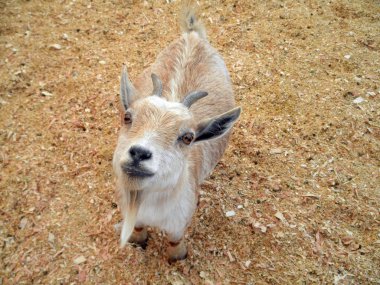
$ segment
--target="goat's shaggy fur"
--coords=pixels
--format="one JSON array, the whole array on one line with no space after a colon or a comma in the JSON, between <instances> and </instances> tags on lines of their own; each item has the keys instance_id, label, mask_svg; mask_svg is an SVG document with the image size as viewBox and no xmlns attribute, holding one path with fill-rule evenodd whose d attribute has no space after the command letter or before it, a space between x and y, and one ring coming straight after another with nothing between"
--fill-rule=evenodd
<instances>
[{"instance_id":1,"label":"goat's shaggy fur","mask_svg":"<svg viewBox=\"0 0 380 285\"><path fill-rule=\"evenodd\" d=\"M153 65L145 70L132 84L124 70L121 83L121 98L122 106L121 117L122 125L113 160L113 165L117 180L117 187L121 200L121 209L124 219L122 224L121 247L129 241L140 243L147 238L145 226L153 226L165 231L168 235L170 245L168 251L170 260L182 259L186 254L186 247L182 238L196 208L198 197L197 188L210 173L222 156L228 143L230 130L240 114L240 108L235 108L231 81L223 59L207 40L204 26L196 17L192 8L185 8L182 12L181 24L183 35L162 51ZM205 91L186 101L193 103L189 109L184 102L186 95L196 90ZM132 160L132 148L136 147L145 157ZM183 133L187 135L188 141L183 140ZM153 87L155 92L160 94L152 94Z\"/></svg>"}]
</instances>

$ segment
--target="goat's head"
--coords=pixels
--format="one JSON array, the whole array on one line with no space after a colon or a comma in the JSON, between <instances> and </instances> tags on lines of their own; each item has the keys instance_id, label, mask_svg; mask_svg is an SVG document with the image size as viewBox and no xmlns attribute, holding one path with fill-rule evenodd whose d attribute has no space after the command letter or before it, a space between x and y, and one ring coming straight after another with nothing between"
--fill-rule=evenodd
<instances>
[{"instance_id":1,"label":"goat's head","mask_svg":"<svg viewBox=\"0 0 380 285\"><path fill-rule=\"evenodd\" d=\"M240 108L235 108L228 112L212 118L208 118L200 122L195 121L189 108L196 101L206 96L208 92L194 91L187 95L182 103L168 101L162 97L162 84L158 76L152 74L153 90L151 96L138 98L135 89L128 78L125 66L122 71L120 93L122 108L121 118L122 124L117 147L114 154L113 163L114 169L118 177L122 179L128 190L140 190L161 191L174 187L183 171L191 147L198 142L219 137L226 133L240 115Z\"/></svg>"}]
</instances>

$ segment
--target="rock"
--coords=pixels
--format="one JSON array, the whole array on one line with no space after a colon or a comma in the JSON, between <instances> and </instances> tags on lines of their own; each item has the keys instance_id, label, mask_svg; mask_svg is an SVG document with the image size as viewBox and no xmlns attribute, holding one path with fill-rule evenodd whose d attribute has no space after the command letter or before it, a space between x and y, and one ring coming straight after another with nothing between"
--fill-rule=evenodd
<instances>
[{"instance_id":1,"label":"rock","mask_svg":"<svg viewBox=\"0 0 380 285\"><path fill-rule=\"evenodd\" d=\"M352 56L348 54L343 57L348 60L351 58L351 57Z\"/></svg>"},{"instance_id":2,"label":"rock","mask_svg":"<svg viewBox=\"0 0 380 285\"><path fill-rule=\"evenodd\" d=\"M227 211L226 213L226 217L231 217L236 215L235 211L231 210L233 211Z\"/></svg>"},{"instance_id":3,"label":"rock","mask_svg":"<svg viewBox=\"0 0 380 285\"><path fill-rule=\"evenodd\" d=\"M100 59L99 64L104 65L106 64L106 61L102 60L101 61Z\"/></svg>"}]
</instances>

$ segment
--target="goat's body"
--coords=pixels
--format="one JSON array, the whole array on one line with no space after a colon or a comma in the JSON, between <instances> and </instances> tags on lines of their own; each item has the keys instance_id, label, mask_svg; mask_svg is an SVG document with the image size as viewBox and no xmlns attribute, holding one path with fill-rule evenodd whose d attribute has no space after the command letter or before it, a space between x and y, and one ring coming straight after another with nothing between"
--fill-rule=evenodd
<instances>
[{"instance_id":1,"label":"goat's body","mask_svg":"<svg viewBox=\"0 0 380 285\"><path fill-rule=\"evenodd\" d=\"M169 45L165 50L161 52L154 64L143 72L135 82L135 86L140 94L148 94L152 87L150 74L155 72L162 80L164 88L163 95L168 101L181 102L186 94L193 90L207 90L208 96L193 105L190 109L196 120L215 116L231 109L234 105L233 93L229 74L222 58L209 43L195 32L183 33L181 38ZM171 191L181 191L181 193L165 192L166 193L148 192L143 194L144 198L137 215L137 225L148 225L158 227L173 235L180 237L191 218L195 207L197 196L196 189L211 172L223 154L228 142L229 134L211 141L206 141L194 147L189 155L188 174L183 176L191 181L181 181L185 187L180 187Z\"/></svg>"}]
</instances>

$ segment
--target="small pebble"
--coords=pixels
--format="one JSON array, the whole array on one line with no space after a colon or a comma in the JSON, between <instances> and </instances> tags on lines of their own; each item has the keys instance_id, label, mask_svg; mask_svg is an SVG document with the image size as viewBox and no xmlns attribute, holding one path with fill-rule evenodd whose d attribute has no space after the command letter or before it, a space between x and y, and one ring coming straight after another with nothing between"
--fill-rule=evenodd
<instances>
[{"instance_id":1,"label":"small pebble","mask_svg":"<svg viewBox=\"0 0 380 285\"><path fill-rule=\"evenodd\" d=\"M231 210L233 211L227 211L226 213L226 217L231 217L236 215L235 211Z\"/></svg>"},{"instance_id":2,"label":"small pebble","mask_svg":"<svg viewBox=\"0 0 380 285\"><path fill-rule=\"evenodd\" d=\"M106 61L102 60L98 62L100 63L98 64L105 65L106 63Z\"/></svg>"},{"instance_id":3,"label":"small pebble","mask_svg":"<svg viewBox=\"0 0 380 285\"><path fill-rule=\"evenodd\" d=\"M351 55L348 54L343 57L348 60L349 59L351 58Z\"/></svg>"}]
</instances>

